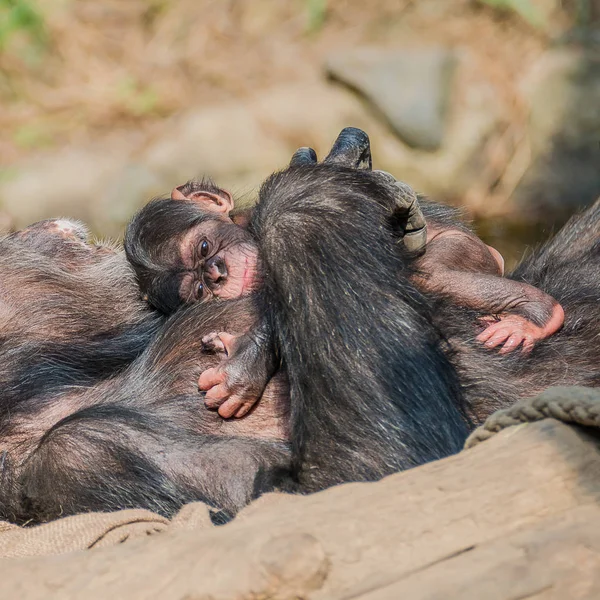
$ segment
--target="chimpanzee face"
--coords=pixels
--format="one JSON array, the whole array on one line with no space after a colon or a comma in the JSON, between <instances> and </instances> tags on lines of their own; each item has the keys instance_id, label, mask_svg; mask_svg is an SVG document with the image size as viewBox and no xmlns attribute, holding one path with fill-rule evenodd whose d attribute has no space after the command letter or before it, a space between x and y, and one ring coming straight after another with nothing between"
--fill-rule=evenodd
<instances>
[{"instance_id":1,"label":"chimpanzee face","mask_svg":"<svg viewBox=\"0 0 600 600\"><path fill-rule=\"evenodd\" d=\"M223 299L236 298L247 294L255 289L258 276L257 260L258 256L256 244L248 232L230 221L227 217L215 217L202 222L193 227L182 236L178 247L180 259L184 269L179 290L180 298L186 303L201 301L215 297Z\"/></svg>"},{"instance_id":2,"label":"chimpanzee face","mask_svg":"<svg viewBox=\"0 0 600 600\"><path fill-rule=\"evenodd\" d=\"M125 237L125 250L128 259L135 270L142 293L151 305L166 313L172 313L182 304L208 301L214 298L231 299L246 295L257 288L259 276L257 243L249 232L229 218L234 204L230 194L206 181L191 181L173 190L171 197L153 200L137 213L128 226Z\"/></svg>"}]
</instances>

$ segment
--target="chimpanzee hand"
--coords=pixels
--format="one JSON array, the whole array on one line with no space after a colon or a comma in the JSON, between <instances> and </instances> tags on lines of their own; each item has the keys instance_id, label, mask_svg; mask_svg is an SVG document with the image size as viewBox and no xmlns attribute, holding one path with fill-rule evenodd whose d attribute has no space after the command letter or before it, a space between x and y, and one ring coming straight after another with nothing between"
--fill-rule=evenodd
<instances>
[{"instance_id":1,"label":"chimpanzee hand","mask_svg":"<svg viewBox=\"0 0 600 600\"><path fill-rule=\"evenodd\" d=\"M201 374L198 384L201 391L206 391L205 404L208 408L218 408L219 415L224 418L245 416L260 398L275 369L275 360L268 344L254 331L237 337L227 333L212 333L202 339L205 351L222 353L226 356L218 367L208 369Z\"/></svg>"},{"instance_id":2,"label":"chimpanzee hand","mask_svg":"<svg viewBox=\"0 0 600 600\"><path fill-rule=\"evenodd\" d=\"M384 171L374 171L387 184L393 186L394 192L391 196L393 203L385 208L389 210L394 223L401 231L404 245L410 251L418 254L424 252L427 239L427 226L419 205L416 193L406 184L397 180L390 174ZM372 162L369 137L365 132L357 128L349 127L342 130L328 155L324 160L324 164L340 165L359 170L372 170ZM304 147L297 150L291 159L290 166L309 165L314 165L318 164L317 154L312 148Z\"/></svg>"},{"instance_id":3,"label":"chimpanzee hand","mask_svg":"<svg viewBox=\"0 0 600 600\"><path fill-rule=\"evenodd\" d=\"M347 127L340 132L330 152L323 162L325 164L335 164L359 170L372 170L372 163L369 137L365 132L359 129L351 127ZM295 152L290 162L290 166L311 165L319 164L316 152L312 148L306 147L302 147Z\"/></svg>"},{"instance_id":4,"label":"chimpanzee hand","mask_svg":"<svg viewBox=\"0 0 600 600\"><path fill-rule=\"evenodd\" d=\"M369 137L365 132L359 129L351 127L347 127L340 132L330 152L323 162L325 164L335 164L358 170L372 170L372 163ZM295 152L290 162L290 166L311 165L319 164L316 152L312 148L306 147L302 147Z\"/></svg>"},{"instance_id":5,"label":"chimpanzee hand","mask_svg":"<svg viewBox=\"0 0 600 600\"><path fill-rule=\"evenodd\" d=\"M504 344L498 353L507 354L521 346L522 353L527 354L533 349L535 343L552 335L561 327L564 321L564 312L560 304L555 304L550 317L546 323L542 326L537 325L530 320L522 316L514 314L507 314L496 317L484 317L480 320L488 325L483 332L478 335L476 339L487 347L492 348Z\"/></svg>"},{"instance_id":6,"label":"chimpanzee hand","mask_svg":"<svg viewBox=\"0 0 600 600\"><path fill-rule=\"evenodd\" d=\"M477 340L482 343L488 348L494 348L504 343L503 347L499 351L500 354L507 354L518 348L522 343L522 353L527 354L533 349L535 342L545 337L541 328L525 318L518 315L510 314L499 317L487 326L483 332L477 336ZM485 322L490 322L486 318Z\"/></svg>"},{"instance_id":7,"label":"chimpanzee hand","mask_svg":"<svg viewBox=\"0 0 600 600\"><path fill-rule=\"evenodd\" d=\"M417 195L409 185L395 179L394 176L387 172L379 170L374 172L382 178L386 180L394 189L394 204L390 208L393 219L401 223L401 228L403 231L403 243L408 250L417 254L422 254L425 250L425 246L427 242L427 225L419 204Z\"/></svg>"}]
</instances>

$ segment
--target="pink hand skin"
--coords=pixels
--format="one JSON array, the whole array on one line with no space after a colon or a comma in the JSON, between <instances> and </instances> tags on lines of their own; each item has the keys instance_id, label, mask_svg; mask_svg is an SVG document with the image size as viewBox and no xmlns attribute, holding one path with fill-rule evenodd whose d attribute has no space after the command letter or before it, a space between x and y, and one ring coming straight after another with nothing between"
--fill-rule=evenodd
<instances>
[{"instance_id":1,"label":"pink hand skin","mask_svg":"<svg viewBox=\"0 0 600 600\"><path fill-rule=\"evenodd\" d=\"M250 346L245 346L239 341L245 336L237 336L222 332L210 334L203 339L205 350L222 353L224 357L220 366L208 369L201 374L198 383L199 389L206 392L204 401L207 408L218 408L218 413L222 418L241 417L245 416L260 399L269 380L272 375L261 360L262 354L254 352L243 352Z\"/></svg>"},{"instance_id":2,"label":"pink hand skin","mask_svg":"<svg viewBox=\"0 0 600 600\"><path fill-rule=\"evenodd\" d=\"M257 399L247 400L241 395L232 393L227 383L227 377L226 373L218 368L212 368L202 373L199 379L199 389L206 392L204 403L207 408L218 408L218 414L223 418L229 418L233 417L240 418L246 415L255 403Z\"/></svg>"},{"instance_id":3,"label":"pink hand skin","mask_svg":"<svg viewBox=\"0 0 600 600\"><path fill-rule=\"evenodd\" d=\"M499 354L508 354L522 345L521 352L526 355L531 352L535 343L552 335L561 328L564 322L564 312L560 304L556 304L553 309L551 317L543 327L538 326L522 316L511 314L501 316L487 327L476 339L488 348L493 348L503 344ZM484 321L489 322L485 317Z\"/></svg>"},{"instance_id":4,"label":"pink hand skin","mask_svg":"<svg viewBox=\"0 0 600 600\"><path fill-rule=\"evenodd\" d=\"M201 374L198 383L200 390L206 392L204 401L207 408L218 408L218 413L222 418L241 417L245 415L253 405L255 401L247 402L241 397L232 393L227 383L227 373L219 366L208 369ZM232 352L236 336L224 332L208 334L203 339L203 343L207 349L223 354L225 360Z\"/></svg>"}]
</instances>

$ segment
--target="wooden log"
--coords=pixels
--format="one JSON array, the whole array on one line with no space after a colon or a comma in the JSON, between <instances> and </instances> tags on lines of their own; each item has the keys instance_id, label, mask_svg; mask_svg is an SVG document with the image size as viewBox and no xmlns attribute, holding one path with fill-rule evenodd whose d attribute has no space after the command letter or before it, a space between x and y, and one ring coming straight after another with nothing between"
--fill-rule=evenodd
<instances>
[{"instance_id":1,"label":"wooden log","mask_svg":"<svg viewBox=\"0 0 600 600\"><path fill-rule=\"evenodd\" d=\"M413 600L433 600L443 598L456 598L462 600L516 600L520 599L551 600L600 599L600 507L587 505L573 509L561 515L552 517L522 531L514 532L497 540L471 547L456 555L401 576L397 581L369 592L357 590L344 597L348 600L383 600L405 598Z\"/></svg>"},{"instance_id":2,"label":"wooden log","mask_svg":"<svg viewBox=\"0 0 600 600\"><path fill-rule=\"evenodd\" d=\"M297 598L325 599L355 597L401 580L464 553L465 561L474 547L529 529L549 518L557 522L576 507L595 505L600 497L600 454L595 439L584 430L549 420L508 429L468 452L369 484L347 484L307 497L269 496L251 506L228 526L200 532L169 532L117 547L52 557L0 561L0 597L30 600L52 596L92 600L103 598L156 599Z\"/></svg>"}]
</instances>

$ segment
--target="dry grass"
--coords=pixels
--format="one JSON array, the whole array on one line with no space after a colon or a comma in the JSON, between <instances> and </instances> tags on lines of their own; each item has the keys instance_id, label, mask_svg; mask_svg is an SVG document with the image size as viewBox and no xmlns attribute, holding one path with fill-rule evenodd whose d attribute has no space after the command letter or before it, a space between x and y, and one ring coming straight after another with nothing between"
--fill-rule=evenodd
<instances>
[{"instance_id":1,"label":"dry grass","mask_svg":"<svg viewBox=\"0 0 600 600\"><path fill-rule=\"evenodd\" d=\"M323 57L329 52L368 43L391 46L436 43L469 48L480 63L516 123L521 122L516 83L521 73L540 53L547 41L517 18L499 18L494 11L465 0L279 0L38 0L36 5L45 27L45 41L36 49L28 29L13 34L0 50L0 126L3 132L0 151L5 167L33 149L96 136L125 127L147 128L164 117L186 107L213 104L232 97L243 98L254 91L280 82L308 79L319 73ZM501 160L507 149L495 148L495 161ZM519 138L514 131L507 138Z\"/></svg>"}]
</instances>

